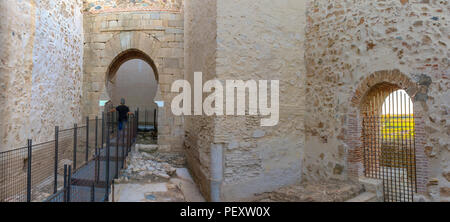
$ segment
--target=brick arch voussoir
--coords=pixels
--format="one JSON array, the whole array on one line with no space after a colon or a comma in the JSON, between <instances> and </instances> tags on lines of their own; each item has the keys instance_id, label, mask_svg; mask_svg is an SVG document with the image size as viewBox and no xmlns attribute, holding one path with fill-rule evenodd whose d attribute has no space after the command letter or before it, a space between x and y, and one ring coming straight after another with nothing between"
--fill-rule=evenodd
<instances>
[{"instance_id":1,"label":"brick arch voussoir","mask_svg":"<svg viewBox=\"0 0 450 222\"><path fill-rule=\"evenodd\" d=\"M368 76L361 81L358 86L353 95L355 95L351 99L351 106L354 108L358 108L362 104L366 94L376 85L382 83L388 83L393 84L406 91L411 98L415 98L414 97L418 91L417 84L412 81L408 76L397 70L388 70L378 71Z\"/></svg>"}]
</instances>

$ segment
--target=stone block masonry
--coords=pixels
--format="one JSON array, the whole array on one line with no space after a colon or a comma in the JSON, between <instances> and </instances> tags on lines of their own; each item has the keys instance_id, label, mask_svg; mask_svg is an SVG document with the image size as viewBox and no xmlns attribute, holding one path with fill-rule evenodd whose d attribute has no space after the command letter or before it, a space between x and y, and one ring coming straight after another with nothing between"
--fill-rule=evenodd
<instances>
[{"instance_id":1,"label":"stone block masonry","mask_svg":"<svg viewBox=\"0 0 450 222\"><path fill-rule=\"evenodd\" d=\"M113 77L115 70L125 61L132 59L142 59L150 64L154 70L162 99L167 105L158 111L159 130L158 141L162 151L170 151L181 152L183 148L184 131L183 121L178 121L179 117L174 117L170 109L170 104L173 97L169 90L172 82L178 79L183 79L184 57L184 16L182 10L145 10L140 7L126 7L118 3L117 6L101 12L88 7L84 19L85 44L84 63L84 77L83 90L84 94L83 115L95 116L102 114L97 102L101 99L110 99L111 95L109 94L107 86L109 79ZM170 1L166 4L175 4L179 1ZM136 50L140 53L127 53L131 50ZM100 0L96 4L103 4Z\"/></svg>"},{"instance_id":2,"label":"stone block masonry","mask_svg":"<svg viewBox=\"0 0 450 222\"><path fill-rule=\"evenodd\" d=\"M413 100L415 121L418 200L433 201L449 201L450 195L450 136L448 115L450 111L449 76L449 0L360 0L356 1L336 0L115 0L13 0L0 2L0 38L2 50L0 61L0 152L26 145L26 139L31 138L36 142L44 142L52 139L53 127L68 128L88 115L91 119L100 114L99 100L108 100L111 96L108 85L121 65L131 59L141 59L152 67L158 82L157 99L165 102L165 106L158 109L159 131L158 139L159 151L184 153L193 177L207 200L233 201L251 197L257 193L268 192L302 181L358 180L364 171L362 146L361 108L369 91L379 84L388 83L406 91ZM275 127L261 127L259 116L174 116L169 106L175 94L170 92L172 82L183 78L193 84L194 72L203 72L204 82L213 79L224 80L280 80L280 122Z\"/></svg>"},{"instance_id":3,"label":"stone block masonry","mask_svg":"<svg viewBox=\"0 0 450 222\"><path fill-rule=\"evenodd\" d=\"M306 142L306 150L305 175L308 180L319 180L331 178L339 178L344 179L360 173L362 168L358 159L362 157L358 150L360 144L361 118L358 118L360 104L354 102L354 98L361 98L377 83L386 82L396 84L407 91L413 99L415 116L422 117L417 123L417 136L424 136L416 141L419 192L428 200L441 201L450 200L444 195L439 195L439 188L450 187L450 183L444 176L449 170L449 124L445 117L449 110L449 70L448 53L450 44L448 31L449 1L432 1L410 0L376 1L364 0L357 3L346 1L316 0L308 2L308 24L306 30L306 64L308 70L305 83L306 87L307 109L305 120ZM333 169L339 165L346 169L337 175ZM322 156L322 162L315 161ZM428 149L429 154L423 153Z\"/></svg>"}]
</instances>

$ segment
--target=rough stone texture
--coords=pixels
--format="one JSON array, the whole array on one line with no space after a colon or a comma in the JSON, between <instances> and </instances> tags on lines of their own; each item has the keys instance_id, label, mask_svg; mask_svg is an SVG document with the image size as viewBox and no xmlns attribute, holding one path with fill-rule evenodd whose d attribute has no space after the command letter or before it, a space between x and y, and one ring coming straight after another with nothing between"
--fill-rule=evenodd
<instances>
[{"instance_id":1,"label":"rough stone texture","mask_svg":"<svg viewBox=\"0 0 450 222\"><path fill-rule=\"evenodd\" d=\"M448 78L449 68L448 29L449 1L343 1L315 0L308 3L308 19L306 49L307 74L306 83L307 110L305 120L306 136L304 177L309 180L317 180L333 178L344 179L353 174L355 164L346 161L355 161L353 151L359 145L352 143L358 140L358 104L351 102L355 97L360 98L375 84L384 81L402 85L414 100L415 116L422 116L416 123L419 139L416 147L418 154L418 176L420 189L425 190L426 178L437 178L439 182L438 187L449 187L449 183L442 175L449 170L449 127L448 123L449 101ZM344 172L337 175L333 173L336 165L346 166ZM432 148L433 157L423 155L423 146ZM436 201L449 199L435 195L429 199Z\"/></svg>"},{"instance_id":2,"label":"rough stone texture","mask_svg":"<svg viewBox=\"0 0 450 222\"><path fill-rule=\"evenodd\" d=\"M267 202L343 202L355 197L364 191L360 185L356 183L331 180L326 182L317 182L303 183L290 186L278 189L274 191L256 195L255 197L251 199L252 201Z\"/></svg>"},{"instance_id":3,"label":"rough stone texture","mask_svg":"<svg viewBox=\"0 0 450 222\"><path fill-rule=\"evenodd\" d=\"M192 120L187 119L186 129L188 150L194 157L188 160L196 178L205 197L209 198L209 182L210 148L212 144L224 144L224 179L221 189L222 200L236 200L250 196L254 193L267 191L300 181L303 137L301 132L303 123L303 96L301 83L302 75L306 70L303 59L304 27L306 23L305 10L305 1L206 1L195 0L186 2L185 36L186 40L185 54L186 72L187 78L192 80L193 71L203 71L204 81L214 78L221 80L233 79L280 80L280 124L274 127L260 127L260 117L239 117L235 116L221 117L192 117Z\"/></svg>"},{"instance_id":4,"label":"rough stone texture","mask_svg":"<svg viewBox=\"0 0 450 222\"><path fill-rule=\"evenodd\" d=\"M59 1L37 0L36 22L35 41L33 52L33 64L31 98L31 109L29 123L31 126L31 133L35 143L50 141L54 135L54 126L57 125L62 129L73 128L73 124L81 122L82 74L83 37L82 16L82 0Z\"/></svg>"},{"instance_id":5,"label":"rough stone texture","mask_svg":"<svg viewBox=\"0 0 450 222\"><path fill-rule=\"evenodd\" d=\"M1 117L0 135L1 140L0 151L26 146L26 139L32 138L35 143L48 141L52 138L55 124L66 128L81 120L80 110L81 98L83 38L82 23L82 0L66 0L60 1L38 0L28 0L24 1L4 1L0 2L1 12L1 40L2 48L0 69Z\"/></svg>"},{"instance_id":6,"label":"rough stone texture","mask_svg":"<svg viewBox=\"0 0 450 222\"><path fill-rule=\"evenodd\" d=\"M186 163L184 155L167 153L161 153L156 151L152 152L142 151L142 147L147 145L136 144L135 150L132 151L127 158L127 165L125 169L121 171L119 178L115 180L114 187L114 201L119 202L194 202L203 202L205 201L193 180L189 172L185 167ZM157 145L155 148L158 149Z\"/></svg>"},{"instance_id":7,"label":"rough stone texture","mask_svg":"<svg viewBox=\"0 0 450 222\"><path fill-rule=\"evenodd\" d=\"M106 12L92 13L86 11L84 19L85 42L84 65L84 78L83 89L84 95L83 114L93 117L100 114L99 99L111 99L107 91L107 81L114 77L116 71L123 63L131 59L141 59L148 63L154 70L158 84L158 94L165 103L164 107L158 109L158 142L161 151L170 151L181 152L183 147L184 132L183 119L172 115L170 104L174 94L170 92L170 86L174 80L183 79L183 46L183 21L184 17L182 11L167 11L161 10L147 11L141 8L128 8L124 11L123 5L118 4L116 8L112 8Z\"/></svg>"},{"instance_id":8,"label":"rough stone texture","mask_svg":"<svg viewBox=\"0 0 450 222\"><path fill-rule=\"evenodd\" d=\"M133 0L85 0L84 2L85 6L85 10L92 13L97 13L121 10L119 11L134 10L147 10L152 11L157 10L176 11L180 11L183 6L183 0Z\"/></svg>"},{"instance_id":9,"label":"rough stone texture","mask_svg":"<svg viewBox=\"0 0 450 222\"><path fill-rule=\"evenodd\" d=\"M185 7L185 77L192 85L194 72L202 72L204 81L214 78L216 71L216 50L217 46L216 35L216 0L191 0L186 2ZM214 118L205 116L187 116L185 119L185 132L186 136L185 147L188 164L193 176L204 196L209 200L210 190L210 148L214 138Z\"/></svg>"},{"instance_id":10,"label":"rough stone texture","mask_svg":"<svg viewBox=\"0 0 450 222\"><path fill-rule=\"evenodd\" d=\"M448 0L308 0L187 0L185 6L183 0L84 0L23 0L19 1L1 1L0 6L0 39L2 47L0 58L0 151L25 145L27 138L33 138L36 143L51 140L54 124L66 128L88 115L92 118L100 113L99 100L111 98L106 86L123 63L131 59L140 59L151 65L158 83L157 98L167 104L158 110L159 151L185 151L190 170L206 199L210 199L211 171L211 147L223 146L224 167L220 190L221 200L238 200L302 181L311 182L335 180L344 181L361 177L361 109L372 87L385 81L406 90L413 100L416 122L417 177L419 194L415 199L421 201L449 201L450 176L449 129L448 117L450 104L449 83L449 22L450 6ZM204 79L280 80L280 123L273 127L260 127L260 116L207 117L203 116L179 117L171 115L170 104L174 95L169 89L173 81L184 78L192 82L194 71L202 71ZM152 155L152 163L165 159L171 155ZM161 169L160 175L167 180L167 172ZM277 194L281 199L290 196ZM149 138L139 138L150 143ZM84 103L80 111L81 98Z\"/></svg>"},{"instance_id":11,"label":"rough stone texture","mask_svg":"<svg viewBox=\"0 0 450 222\"><path fill-rule=\"evenodd\" d=\"M217 118L216 137L224 138L225 144L239 143L239 147L232 149L224 149L225 168L222 190L223 200L235 200L249 196L255 193L268 191L301 181L304 136L303 132L303 120L304 98L302 81L306 70L304 59L304 47L306 19L306 5L304 0L258 1L218 1L217 10L217 75L218 79L229 79L280 80L280 116L279 125L272 127L260 127L260 117L253 116Z\"/></svg>"}]
</instances>

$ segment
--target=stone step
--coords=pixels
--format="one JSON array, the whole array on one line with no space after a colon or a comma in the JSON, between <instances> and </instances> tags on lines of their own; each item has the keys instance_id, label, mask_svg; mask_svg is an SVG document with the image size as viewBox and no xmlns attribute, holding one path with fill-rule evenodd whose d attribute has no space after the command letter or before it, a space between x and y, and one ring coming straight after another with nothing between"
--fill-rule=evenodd
<instances>
[{"instance_id":1,"label":"stone step","mask_svg":"<svg viewBox=\"0 0 450 222\"><path fill-rule=\"evenodd\" d=\"M378 202L377 199L377 195L375 193L369 192L365 192L353 198L346 201L347 202Z\"/></svg>"}]
</instances>

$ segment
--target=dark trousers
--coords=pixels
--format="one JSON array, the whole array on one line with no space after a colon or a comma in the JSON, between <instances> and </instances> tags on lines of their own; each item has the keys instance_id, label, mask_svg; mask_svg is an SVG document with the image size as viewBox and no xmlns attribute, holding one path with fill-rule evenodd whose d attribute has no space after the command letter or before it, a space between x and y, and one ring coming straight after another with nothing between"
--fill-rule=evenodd
<instances>
[{"instance_id":1,"label":"dark trousers","mask_svg":"<svg viewBox=\"0 0 450 222\"><path fill-rule=\"evenodd\" d=\"M123 129L125 124L127 123L127 120L121 120L123 121L119 121L118 126L119 131Z\"/></svg>"}]
</instances>

